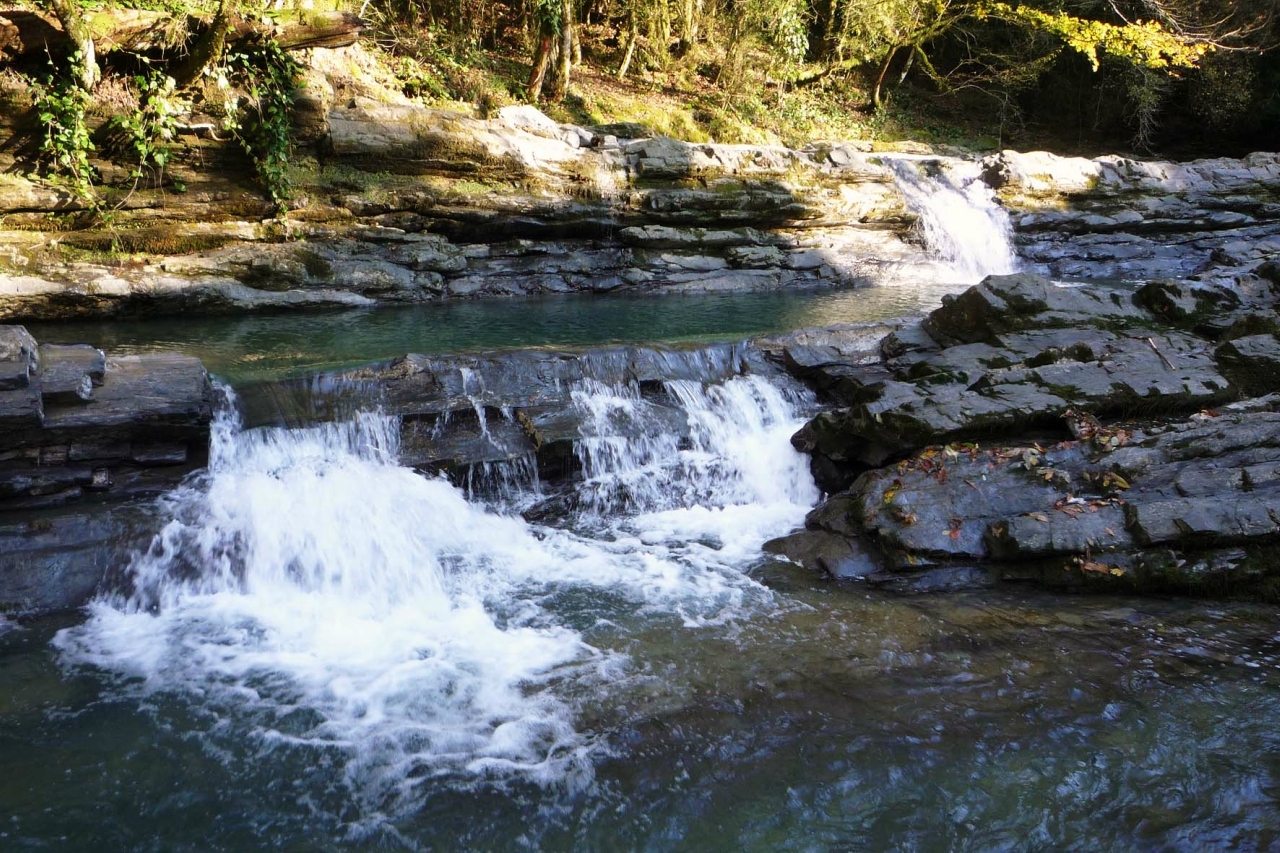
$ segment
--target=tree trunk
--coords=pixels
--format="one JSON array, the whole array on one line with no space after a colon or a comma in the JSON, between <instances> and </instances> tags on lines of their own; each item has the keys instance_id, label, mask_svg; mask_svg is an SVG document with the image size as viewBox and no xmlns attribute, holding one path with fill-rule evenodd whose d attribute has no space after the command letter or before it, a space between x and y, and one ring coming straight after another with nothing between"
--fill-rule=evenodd
<instances>
[{"instance_id":1,"label":"tree trunk","mask_svg":"<svg viewBox=\"0 0 1280 853\"><path fill-rule=\"evenodd\" d=\"M894 45L888 52L875 83L872 94L872 108L877 111L883 107L883 91L884 83L890 69L892 61L902 47L901 45Z\"/></svg>"},{"instance_id":2,"label":"tree trunk","mask_svg":"<svg viewBox=\"0 0 1280 853\"><path fill-rule=\"evenodd\" d=\"M69 37L80 55L76 63L80 85L87 91L93 91L100 78L100 72L97 62L94 38L87 23L82 16L80 8L71 0L49 0L49 5L58 19L65 34Z\"/></svg>"},{"instance_id":3,"label":"tree trunk","mask_svg":"<svg viewBox=\"0 0 1280 853\"><path fill-rule=\"evenodd\" d=\"M355 44L364 26L363 20L352 14L343 12L310 13L305 21L285 20L276 23L242 19L232 15L224 43L235 43L244 39L267 37L274 39L283 50L293 50L318 47L336 48ZM86 22L89 42L101 48L104 54L116 50L139 52L154 50L173 51L174 45L165 39L166 24L173 17L167 13L144 10L104 9L95 13L91 23ZM10 62L44 53L48 49L60 49L77 42L53 16L27 10L0 10L0 62ZM200 27L200 21L189 21L193 30Z\"/></svg>"},{"instance_id":4,"label":"tree trunk","mask_svg":"<svg viewBox=\"0 0 1280 853\"><path fill-rule=\"evenodd\" d=\"M202 32L190 49L186 58L177 66L172 75L178 88L186 87L199 78L207 67L220 59L225 49L226 40L231 27L231 20L226 11L226 1L219 3L218 10L208 29Z\"/></svg>"},{"instance_id":5,"label":"tree trunk","mask_svg":"<svg viewBox=\"0 0 1280 853\"><path fill-rule=\"evenodd\" d=\"M531 103L537 103L540 99L552 51L552 35L544 31L539 37L536 49L531 72L527 87L527 93Z\"/></svg>"},{"instance_id":6,"label":"tree trunk","mask_svg":"<svg viewBox=\"0 0 1280 853\"><path fill-rule=\"evenodd\" d=\"M638 34L633 25L628 34L628 39L627 48L622 62L617 73L618 80L623 80L626 76L633 58L638 40Z\"/></svg>"},{"instance_id":7,"label":"tree trunk","mask_svg":"<svg viewBox=\"0 0 1280 853\"><path fill-rule=\"evenodd\" d=\"M555 79L552 99L557 102L562 101L567 94L572 64L573 36L573 0L562 0L561 17L561 26L559 42L558 72Z\"/></svg>"}]
</instances>

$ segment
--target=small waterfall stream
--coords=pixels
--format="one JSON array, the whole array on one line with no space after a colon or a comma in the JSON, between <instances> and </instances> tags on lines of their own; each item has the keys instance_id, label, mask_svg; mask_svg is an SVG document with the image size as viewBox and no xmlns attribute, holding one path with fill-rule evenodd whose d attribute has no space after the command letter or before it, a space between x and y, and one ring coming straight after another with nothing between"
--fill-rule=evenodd
<instances>
[{"instance_id":1,"label":"small waterfall stream","mask_svg":"<svg viewBox=\"0 0 1280 853\"><path fill-rule=\"evenodd\" d=\"M982 181L979 164L960 161L943 164L896 157L890 161L898 188L903 194L909 207L919 215L918 230L927 249L951 268L959 282L975 283L988 275L1012 273L1018 269L1018 261L1012 240L1012 228L1007 212L997 203L993 190Z\"/></svg>"},{"instance_id":2,"label":"small waterfall stream","mask_svg":"<svg viewBox=\"0 0 1280 853\"><path fill-rule=\"evenodd\" d=\"M489 505L472 502L445 479L424 477L397 464L398 419L365 411L343 422L303 428L243 429L230 405L215 423L209 470L164 499L170 520L145 554L136 556L118 593L95 602L88 622L63 632L56 641L66 660L130 676L143 692L186 697L267 747L338 751L346 785L370 821L426 778L508 776L563 783L590 773L591 738L575 726L579 704L599 702L608 682L633 665L626 655L597 646L593 636L639 608L689 626L731 622L770 600L770 593L743 574L765 540L793 529L818 497L804 460L787 442L808 402L802 392L777 388L758 375L709 382L673 380L651 401L635 386L583 381L573 391L574 404L589 414L579 448L586 474L574 487L581 513L546 526L528 523L513 511L530 496ZM585 595L597 598L586 618L577 603ZM689 437L672 432L675 417Z\"/></svg>"}]
</instances>

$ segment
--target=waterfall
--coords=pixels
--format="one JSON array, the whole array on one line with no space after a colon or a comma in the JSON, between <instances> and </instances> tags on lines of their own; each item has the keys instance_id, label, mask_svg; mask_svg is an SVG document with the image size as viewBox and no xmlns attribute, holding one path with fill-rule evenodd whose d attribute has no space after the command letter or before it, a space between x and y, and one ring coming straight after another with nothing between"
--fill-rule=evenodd
<instances>
[{"instance_id":1,"label":"waterfall","mask_svg":"<svg viewBox=\"0 0 1280 853\"><path fill-rule=\"evenodd\" d=\"M1012 273L1019 267L1012 241L1012 228L1007 212L998 204L993 191L982 181L978 164L964 161L944 164L901 158L889 160L896 182L910 209L919 216L917 227L927 249L950 268L961 283L976 283L987 275Z\"/></svg>"},{"instance_id":2,"label":"waterfall","mask_svg":"<svg viewBox=\"0 0 1280 853\"><path fill-rule=\"evenodd\" d=\"M754 375L710 383L679 379L660 387L661 404L645 401L638 388L584 382L574 393L577 404L594 413L580 450L588 470L575 488L588 512L550 525L529 524L508 506L473 503L446 479L424 477L396 463L399 419L370 412L316 427L243 429L229 405L215 419L209 468L162 499L169 520L146 552L135 557L117 591L92 603L86 623L63 631L55 641L69 663L116 671L145 696L183 697L219 720L233 720L268 749L289 748L340 754L343 782L368 814L413 801L413 789L423 778L519 776L549 783L589 775L591 738L575 726L582 702L600 702L599 694L630 664L585 633L587 626L621 621L640 608L690 626L737 618L770 601L769 593L744 574L764 540L795 528L818 496L803 459L787 440L802 421L802 398ZM616 441L619 424L645 437L629 445Z\"/></svg>"},{"instance_id":3,"label":"waterfall","mask_svg":"<svg viewBox=\"0 0 1280 853\"><path fill-rule=\"evenodd\" d=\"M672 380L664 383L669 408L644 399L636 386L611 386L589 381L573 391L574 404L586 414L577 448L586 478L582 490L592 511L604 515L626 510L648 512L700 506L767 505L779 492L792 503L813 503L818 496L810 491L810 482L796 466L807 463L788 449L798 399L759 376L741 376L708 386L695 380ZM683 420L681 432L673 431L672 417Z\"/></svg>"}]
</instances>

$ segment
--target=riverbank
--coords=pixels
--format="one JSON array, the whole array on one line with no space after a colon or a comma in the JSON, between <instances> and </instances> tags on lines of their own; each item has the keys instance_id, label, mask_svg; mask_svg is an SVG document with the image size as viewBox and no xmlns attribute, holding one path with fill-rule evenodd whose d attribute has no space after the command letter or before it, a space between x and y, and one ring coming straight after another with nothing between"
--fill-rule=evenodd
<instances>
[{"instance_id":1,"label":"riverbank","mask_svg":"<svg viewBox=\"0 0 1280 853\"><path fill-rule=\"evenodd\" d=\"M922 146L878 146L863 142L822 142L798 148L687 142L645 135L644 127L559 124L531 106L503 106L491 119L423 106L396 95L360 71L369 64L358 46L313 50L303 86L295 95L297 152L288 173L294 190L285 217L256 189L240 144L213 131L198 114L179 125L165 172L139 181L105 158L93 160L107 194L93 205L69 187L24 175L21 147L1 152L0 316L6 322L99 317L308 310L576 292L732 292L869 285L928 278L1012 271L1012 258L977 270L965 252L996 251L1011 238L1025 266L1063 279L1139 281L1165 277L1229 283L1280 251L1280 160L1276 154L1178 163L1112 157L1066 158L1044 153L941 156ZM20 109L0 119L20 139ZM7 77L5 98L17 105L25 95ZM949 227L932 221L949 214Z\"/></svg>"}]
</instances>

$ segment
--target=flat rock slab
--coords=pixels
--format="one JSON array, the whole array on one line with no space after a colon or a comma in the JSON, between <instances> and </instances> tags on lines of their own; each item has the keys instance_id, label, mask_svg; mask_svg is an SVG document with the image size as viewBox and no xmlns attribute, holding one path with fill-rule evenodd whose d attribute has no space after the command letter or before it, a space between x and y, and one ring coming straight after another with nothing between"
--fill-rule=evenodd
<instances>
[{"instance_id":1,"label":"flat rock slab","mask_svg":"<svg viewBox=\"0 0 1280 853\"><path fill-rule=\"evenodd\" d=\"M1178 420L1106 427L1090 420L1087 437L1044 445L967 443L928 448L893 465L862 474L848 492L837 495L809 515L806 526L864 549L873 545L889 568L877 577L950 567L988 566L995 575L1060 584L1086 581L1142 587L1182 588L1222 576L1251 561L1206 559L1218 569L1191 576L1180 569L1222 549L1270 547L1280 535L1280 401L1271 396ZM829 538L813 537L825 553L840 550ZM1280 575L1280 566L1272 565L1258 577ZM1177 557L1159 557L1161 548Z\"/></svg>"},{"instance_id":2,"label":"flat rock slab","mask_svg":"<svg viewBox=\"0 0 1280 853\"><path fill-rule=\"evenodd\" d=\"M103 386L95 392L93 406L52 406L45 411L45 427L51 430L106 430L126 426L139 429L193 426L208 422L212 404L207 373L198 358L178 354L158 353L107 358L105 366Z\"/></svg>"},{"instance_id":3,"label":"flat rock slab","mask_svg":"<svg viewBox=\"0 0 1280 853\"><path fill-rule=\"evenodd\" d=\"M93 399L93 386L101 386L105 380L106 358L102 351L89 345L54 345L46 344L40 346L40 366L38 376L40 392L46 405L67 404L78 404Z\"/></svg>"}]
</instances>

